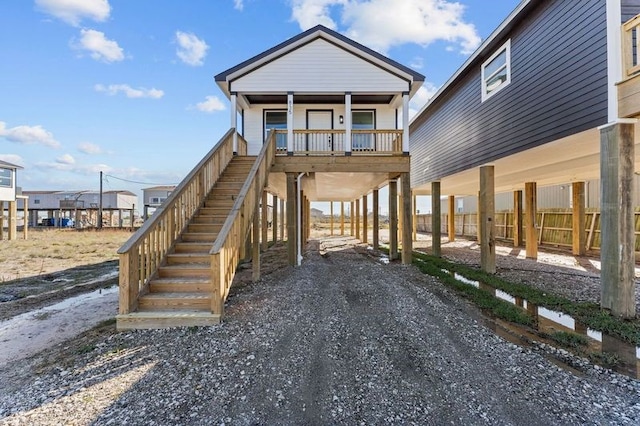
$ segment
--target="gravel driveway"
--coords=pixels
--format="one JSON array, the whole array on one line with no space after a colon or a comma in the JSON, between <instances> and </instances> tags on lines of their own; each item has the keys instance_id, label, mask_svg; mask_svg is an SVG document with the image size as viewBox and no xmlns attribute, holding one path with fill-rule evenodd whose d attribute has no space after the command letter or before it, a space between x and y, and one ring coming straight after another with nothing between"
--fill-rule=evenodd
<instances>
[{"instance_id":1,"label":"gravel driveway","mask_svg":"<svg viewBox=\"0 0 640 426\"><path fill-rule=\"evenodd\" d=\"M638 424L640 420L640 382L594 368L579 376L559 368L537 352L507 343L482 326L477 311L446 290L434 278L423 275L411 266L383 263L365 248L349 246L348 238L332 238L306 254L302 267L277 269L257 283L238 287L227 303L225 323L217 327L125 332L97 339L92 346L65 362L59 362L28 381L8 369L20 369L15 364L0 372L0 380L7 381L0 389L0 424L153 424L157 425L264 424L508 424L527 425L572 424Z\"/></svg>"}]
</instances>

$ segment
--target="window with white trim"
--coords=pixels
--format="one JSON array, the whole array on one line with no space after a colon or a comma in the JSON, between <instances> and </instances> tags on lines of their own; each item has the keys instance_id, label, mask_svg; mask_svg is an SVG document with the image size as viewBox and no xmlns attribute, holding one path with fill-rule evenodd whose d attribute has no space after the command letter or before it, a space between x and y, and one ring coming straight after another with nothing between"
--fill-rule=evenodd
<instances>
[{"instance_id":1,"label":"window with white trim","mask_svg":"<svg viewBox=\"0 0 640 426\"><path fill-rule=\"evenodd\" d=\"M13 173L12 169L4 168L0 168L0 187L7 187L11 188L13 185Z\"/></svg>"},{"instance_id":2,"label":"window with white trim","mask_svg":"<svg viewBox=\"0 0 640 426\"><path fill-rule=\"evenodd\" d=\"M482 90L482 101L485 101L508 85L511 81L511 68L510 45L510 39L505 44L498 49L487 61L483 63L481 68Z\"/></svg>"}]
</instances>

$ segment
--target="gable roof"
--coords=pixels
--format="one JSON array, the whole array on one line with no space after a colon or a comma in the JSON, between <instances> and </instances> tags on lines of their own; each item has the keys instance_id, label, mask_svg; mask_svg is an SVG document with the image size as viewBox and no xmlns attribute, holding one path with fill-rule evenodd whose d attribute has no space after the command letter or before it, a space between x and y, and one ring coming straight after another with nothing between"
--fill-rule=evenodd
<instances>
[{"instance_id":1,"label":"gable roof","mask_svg":"<svg viewBox=\"0 0 640 426\"><path fill-rule=\"evenodd\" d=\"M1 160L0 161L0 167L16 170L19 169L23 169L23 167L17 165Z\"/></svg>"},{"instance_id":2,"label":"gable roof","mask_svg":"<svg viewBox=\"0 0 640 426\"><path fill-rule=\"evenodd\" d=\"M341 34L322 25L317 25L243 62L216 75L215 80L227 97L230 97L229 86L230 82L257 69L270 62L317 39L323 39L346 50L355 55L387 71L407 79L411 83L425 81L425 76L367 47L348 38Z\"/></svg>"}]
</instances>

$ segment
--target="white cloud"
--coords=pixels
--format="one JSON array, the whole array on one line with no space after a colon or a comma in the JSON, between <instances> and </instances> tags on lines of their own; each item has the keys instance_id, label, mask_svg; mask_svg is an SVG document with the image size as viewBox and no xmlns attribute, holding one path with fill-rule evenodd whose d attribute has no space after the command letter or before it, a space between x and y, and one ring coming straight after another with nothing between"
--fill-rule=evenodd
<instances>
[{"instance_id":1,"label":"white cloud","mask_svg":"<svg viewBox=\"0 0 640 426\"><path fill-rule=\"evenodd\" d=\"M114 170L112 167L105 164L83 164L67 163L59 161L61 159L56 159L56 162L41 162L36 164L36 167L42 170L51 170L69 172L86 176L92 176L96 175L101 171L106 173L110 173Z\"/></svg>"},{"instance_id":2,"label":"white cloud","mask_svg":"<svg viewBox=\"0 0 640 426\"><path fill-rule=\"evenodd\" d=\"M20 166L24 166L25 163L23 158L20 156L16 154L0 154L0 160L16 165Z\"/></svg>"},{"instance_id":3,"label":"white cloud","mask_svg":"<svg viewBox=\"0 0 640 426\"><path fill-rule=\"evenodd\" d=\"M218 97L214 96L206 96L205 101L196 104L195 109L205 112L212 113L210 112L222 111L226 109L225 105Z\"/></svg>"},{"instance_id":4,"label":"white cloud","mask_svg":"<svg viewBox=\"0 0 640 426\"><path fill-rule=\"evenodd\" d=\"M198 37L191 33L187 33L179 31L176 31L176 40L178 44L178 48L176 52L177 56L185 63L192 66L199 66L203 65L204 58L209 47L204 40L199 39Z\"/></svg>"},{"instance_id":5,"label":"white cloud","mask_svg":"<svg viewBox=\"0 0 640 426\"><path fill-rule=\"evenodd\" d=\"M83 142L78 145L78 150L84 154L95 155L101 154L105 151L99 146L95 144L88 142Z\"/></svg>"},{"instance_id":6,"label":"white cloud","mask_svg":"<svg viewBox=\"0 0 640 426\"><path fill-rule=\"evenodd\" d=\"M46 130L41 125L31 126L22 125L11 128L6 128L6 123L0 121L0 136L8 141L27 145L30 144L39 144L54 148L59 148L60 144L54 137L52 133Z\"/></svg>"},{"instance_id":7,"label":"white cloud","mask_svg":"<svg viewBox=\"0 0 640 426\"><path fill-rule=\"evenodd\" d=\"M242 11L244 6L243 1L244 0L234 0L234 8L240 11Z\"/></svg>"},{"instance_id":8,"label":"white cloud","mask_svg":"<svg viewBox=\"0 0 640 426\"><path fill-rule=\"evenodd\" d=\"M436 93L438 89L436 86L429 82L425 82L418 90L415 94L410 101L409 108L409 115L410 119L418 113Z\"/></svg>"},{"instance_id":9,"label":"white cloud","mask_svg":"<svg viewBox=\"0 0 640 426\"><path fill-rule=\"evenodd\" d=\"M119 93L124 93L126 97L131 98L145 98L158 99L164 96L164 92L158 89L152 88L153 89L139 88L135 89L130 86L126 84L114 84L107 86L100 84L94 86L95 91L106 93L110 95L115 95Z\"/></svg>"},{"instance_id":10,"label":"white cloud","mask_svg":"<svg viewBox=\"0 0 640 426\"><path fill-rule=\"evenodd\" d=\"M61 156L57 158L56 157L56 162L60 164L72 165L75 164L75 160L74 157L69 154L65 154Z\"/></svg>"},{"instance_id":11,"label":"white cloud","mask_svg":"<svg viewBox=\"0 0 640 426\"><path fill-rule=\"evenodd\" d=\"M414 57L409 65L411 68L416 69L422 69L424 65L424 59L421 57L416 57L418 56Z\"/></svg>"},{"instance_id":12,"label":"white cloud","mask_svg":"<svg viewBox=\"0 0 640 426\"><path fill-rule=\"evenodd\" d=\"M122 61L125 58L123 50L116 41L110 40L106 38L104 33L102 32L90 29L84 29L80 30L81 36L80 40L75 47L78 49L89 51L92 58L99 61L110 62Z\"/></svg>"},{"instance_id":13,"label":"white cloud","mask_svg":"<svg viewBox=\"0 0 640 426\"><path fill-rule=\"evenodd\" d=\"M337 25L330 15L330 9L332 6L343 5L347 5L347 0L292 0L292 16L294 20L298 22L302 30L306 30L316 25L320 24L332 29L337 29Z\"/></svg>"},{"instance_id":14,"label":"white cloud","mask_svg":"<svg viewBox=\"0 0 640 426\"><path fill-rule=\"evenodd\" d=\"M369 47L384 53L391 47L409 43L413 43L425 46L439 40L457 44L463 54L469 54L479 46L481 40L474 25L463 20L464 7L461 3L443 0L293 0L292 9L292 17L305 30L320 23L335 30L337 25L331 14L333 7L341 10L340 21L346 35Z\"/></svg>"},{"instance_id":15,"label":"white cloud","mask_svg":"<svg viewBox=\"0 0 640 426\"><path fill-rule=\"evenodd\" d=\"M36 5L40 10L74 26L78 26L82 19L89 19L100 22L106 21L110 14L110 6L107 0L35 0Z\"/></svg>"}]
</instances>

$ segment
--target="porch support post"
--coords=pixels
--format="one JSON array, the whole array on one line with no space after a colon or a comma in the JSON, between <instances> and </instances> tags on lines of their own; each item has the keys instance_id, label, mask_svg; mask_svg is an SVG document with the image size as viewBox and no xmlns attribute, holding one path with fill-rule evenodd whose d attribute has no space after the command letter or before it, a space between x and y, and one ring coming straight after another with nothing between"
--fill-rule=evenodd
<instances>
[{"instance_id":1,"label":"porch support post","mask_svg":"<svg viewBox=\"0 0 640 426\"><path fill-rule=\"evenodd\" d=\"M431 192L432 212L431 217L432 225L431 223L432 233L432 256L441 257L441 203L440 199L441 195L441 186L440 182L431 182Z\"/></svg>"},{"instance_id":2,"label":"porch support post","mask_svg":"<svg viewBox=\"0 0 640 426\"><path fill-rule=\"evenodd\" d=\"M333 201L331 201L330 204L330 236L333 236L334 232L334 210Z\"/></svg>"},{"instance_id":3,"label":"porch support post","mask_svg":"<svg viewBox=\"0 0 640 426\"><path fill-rule=\"evenodd\" d=\"M352 104L351 102L352 100L351 92L345 92L345 115L344 119L345 129L345 155L350 157L352 150L352 139L351 135L352 125L352 114L351 110Z\"/></svg>"},{"instance_id":4,"label":"porch support post","mask_svg":"<svg viewBox=\"0 0 640 426\"><path fill-rule=\"evenodd\" d=\"M350 203L350 234L351 236L355 236L354 217L354 203L352 200Z\"/></svg>"},{"instance_id":5,"label":"porch support post","mask_svg":"<svg viewBox=\"0 0 640 426\"><path fill-rule=\"evenodd\" d=\"M340 203L340 235L344 236L345 220L344 207L344 203L342 200Z\"/></svg>"},{"instance_id":6,"label":"porch support post","mask_svg":"<svg viewBox=\"0 0 640 426\"><path fill-rule=\"evenodd\" d=\"M294 151L294 137L293 128L294 122L293 117L294 109L293 92L288 92L287 97L287 155L293 155Z\"/></svg>"},{"instance_id":7,"label":"porch support post","mask_svg":"<svg viewBox=\"0 0 640 426\"><path fill-rule=\"evenodd\" d=\"M494 274L496 270L495 243L494 239L495 225L495 202L494 179L494 166L482 166L480 169L480 202L479 207L481 234L481 239L480 243L481 251L481 269L488 273Z\"/></svg>"},{"instance_id":8,"label":"porch support post","mask_svg":"<svg viewBox=\"0 0 640 426\"><path fill-rule=\"evenodd\" d=\"M583 256L586 251L586 238L585 225L586 221L585 212L585 182L573 182L572 185L572 237L572 251L574 255Z\"/></svg>"},{"instance_id":9,"label":"porch support post","mask_svg":"<svg viewBox=\"0 0 640 426\"><path fill-rule=\"evenodd\" d=\"M12 200L14 201L9 201L8 232L8 240L13 240L17 239L17 200Z\"/></svg>"},{"instance_id":10,"label":"porch support post","mask_svg":"<svg viewBox=\"0 0 640 426\"><path fill-rule=\"evenodd\" d=\"M284 199L280 199L280 237L281 241L284 241L285 237L285 201Z\"/></svg>"},{"instance_id":11,"label":"porch support post","mask_svg":"<svg viewBox=\"0 0 640 426\"><path fill-rule=\"evenodd\" d=\"M277 233L278 227L278 198L276 195L272 195L273 202L272 213L272 240L274 244L278 241L278 231Z\"/></svg>"},{"instance_id":12,"label":"porch support post","mask_svg":"<svg viewBox=\"0 0 640 426\"><path fill-rule=\"evenodd\" d=\"M372 244L374 250L378 250L379 246L379 194L378 189L374 189L373 192L373 229Z\"/></svg>"},{"instance_id":13,"label":"porch support post","mask_svg":"<svg viewBox=\"0 0 640 426\"><path fill-rule=\"evenodd\" d=\"M412 239L413 241L417 241L417 195L413 194L412 197Z\"/></svg>"},{"instance_id":14,"label":"porch support post","mask_svg":"<svg viewBox=\"0 0 640 426\"><path fill-rule=\"evenodd\" d=\"M360 217L360 199L356 199L355 202L355 235L356 239L361 240Z\"/></svg>"},{"instance_id":15,"label":"porch support post","mask_svg":"<svg viewBox=\"0 0 640 426\"><path fill-rule=\"evenodd\" d=\"M403 131L402 144L402 149L403 155L409 155L409 92L403 92L402 95L403 99L402 118L402 126Z\"/></svg>"},{"instance_id":16,"label":"porch support post","mask_svg":"<svg viewBox=\"0 0 640 426\"><path fill-rule=\"evenodd\" d=\"M0 200L0 240L1 242L4 238L4 201Z\"/></svg>"},{"instance_id":17,"label":"porch support post","mask_svg":"<svg viewBox=\"0 0 640 426\"><path fill-rule=\"evenodd\" d=\"M522 246L523 242L523 231L522 216L523 198L523 194L522 190L517 190L513 192L514 200L513 223L513 229L514 247L518 247Z\"/></svg>"},{"instance_id":18,"label":"porch support post","mask_svg":"<svg viewBox=\"0 0 640 426\"><path fill-rule=\"evenodd\" d=\"M287 241L288 259L289 265L294 266L297 264L296 240L296 173L286 173L287 185L286 214Z\"/></svg>"},{"instance_id":19,"label":"porch support post","mask_svg":"<svg viewBox=\"0 0 640 426\"><path fill-rule=\"evenodd\" d=\"M233 152L236 156L238 152L238 144L237 121L237 92L231 92L230 102L231 102L230 108L231 118L231 126L234 130L233 137Z\"/></svg>"},{"instance_id":20,"label":"porch support post","mask_svg":"<svg viewBox=\"0 0 640 426\"><path fill-rule=\"evenodd\" d=\"M402 173L401 178L402 192L402 202L403 206L402 211L403 215L402 238L402 264L408 265L412 263L412 227L413 229L412 220L412 213L411 208L412 200L410 182L410 173Z\"/></svg>"},{"instance_id":21,"label":"porch support post","mask_svg":"<svg viewBox=\"0 0 640 426\"><path fill-rule=\"evenodd\" d=\"M449 195L448 200L448 241L451 242L455 241L455 195Z\"/></svg>"},{"instance_id":22,"label":"porch support post","mask_svg":"<svg viewBox=\"0 0 640 426\"><path fill-rule=\"evenodd\" d=\"M252 281L255 282L260 279L260 223L259 209L256 208L253 216L252 235Z\"/></svg>"},{"instance_id":23,"label":"porch support post","mask_svg":"<svg viewBox=\"0 0 640 426\"><path fill-rule=\"evenodd\" d=\"M262 251L266 251L268 248L268 192L265 190L262 191L261 204L262 208L261 209L261 247Z\"/></svg>"},{"instance_id":24,"label":"porch support post","mask_svg":"<svg viewBox=\"0 0 640 426\"><path fill-rule=\"evenodd\" d=\"M397 204L398 200L397 189L397 179L389 180L389 247L390 245L389 256L390 260L394 260L398 258L398 211Z\"/></svg>"},{"instance_id":25,"label":"porch support post","mask_svg":"<svg viewBox=\"0 0 640 426\"><path fill-rule=\"evenodd\" d=\"M363 227L362 236L362 241L364 244L368 244L368 205L367 207L368 202L368 198L366 194L362 196L362 229Z\"/></svg>"},{"instance_id":26,"label":"porch support post","mask_svg":"<svg viewBox=\"0 0 640 426\"><path fill-rule=\"evenodd\" d=\"M601 143L600 147L601 157L600 171L601 183L601 307L611 310L612 314L619 317L630 318L635 316L634 250L635 236L633 195L634 161L634 144L635 120L620 120L600 128Z\"/></svg>"},{"instance_id":27,"label":"porch support post","mask_svg":"<svg viewBox=\"0 0 640 426\"><path fill-rule=\"evenodd\" d=\"M526 258L533 259L537 259L538 245L538 240L536 219L537 209L537 186L535 182L527 182L525 185L525 220L526 232L525 236Z\"/></svg>"}]
</instances>

